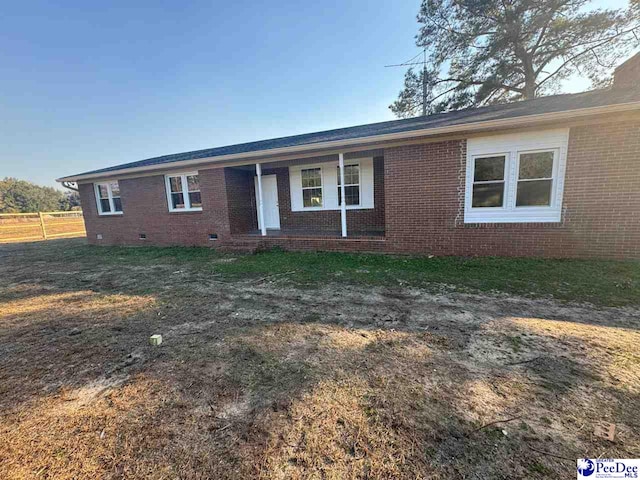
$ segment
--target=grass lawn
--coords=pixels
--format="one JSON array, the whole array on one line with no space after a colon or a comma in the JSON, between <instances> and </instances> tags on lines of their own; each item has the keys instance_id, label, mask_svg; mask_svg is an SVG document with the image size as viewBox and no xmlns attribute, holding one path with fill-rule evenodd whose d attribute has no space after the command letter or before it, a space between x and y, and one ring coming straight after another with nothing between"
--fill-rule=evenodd
<instances>
[{"instance_id":1,"label":"grass lawn","mask_svg":"<svg viewBox=\"0 0 640 480\"><path fill-rule=\"evenodd\" d=\"M605 306L620 306L640 304L640 261L553 260L516 258L408 257L372 254L314 253L283 252L277 250L250 255L237 255L221 254L209 248L99 247L86 246L81 239L53 245L38 244L30 253L43 261L80 262L86 268L103 265L110 266L121 264L146 268L155 264L183 266L215 280L231 282L261 278L305 288L320 288L329 283L369 286L394 287L418 287L436 291L442 288L464 292L499 292L534 298L551 298L563 301L587 302Z\"/></svg>"},{"instance_id":2,"label":"grass lawn","mask_svg":"<svg viewBox=\"0 0 640 480\"><path fill-rule=\"evenodd\" d=\"M0 478L449 478L574 478L577 457L638 458L640 447L640 262L449 258L418 258L344 254L267 252L254 255L232 255L199 248L96 248L79 239L0 246L0 439ZM614 442L594 436L594 427L604 421L617 424ZM158 348L148 344L149 335L161 333L165 341Z\"/></svg>"}]
</instances>

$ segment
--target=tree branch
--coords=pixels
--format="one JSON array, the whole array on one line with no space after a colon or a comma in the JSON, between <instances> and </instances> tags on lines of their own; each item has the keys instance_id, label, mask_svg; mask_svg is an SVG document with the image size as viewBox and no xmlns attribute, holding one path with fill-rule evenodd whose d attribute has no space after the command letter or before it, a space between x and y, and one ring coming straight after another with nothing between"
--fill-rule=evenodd
<instances>
[{"instance_id":1,"label":"tree branch","mask_svg":"<svg viewBox=\"0 0 640 480\"><path fill-rule=\"evenodd\" d=\"M440 98L449 93L457 89L458 87L459 86L455 86L451 88L450 88L429 99L429 102L432 103L439 98Z\"/></svg>"},{"instance_id":2,"label":"tree branch","mask_svg":"<svg viewBox=\"0 0 640 480\"><path fill-rule=\"evenodd\" d=\"M631 29L623 33L623 32L617 34L607 39L596 45L594 45L572 56L562 63L556 70L541 81L537 83L538 88L550 79L557 74L569 64L582 56L590 52L594 52L594 50L605 45L610 42L614 39L625 33L629 33L635 29Z\"/></svg>"},{"instance_id":3,"label":"tree branch","mask_svg":"<svg viewBox=\"0 0 640 480\"><path fill-rule=\"evenodd\" d=\"M456 82L464 84L469 86L474 85L481 85L486 84L486 81L478 80L472 80L464 78L455 78L451 77L451 78L440 79L435 82L434 81L434 85L447 82ZM519 93L523 93L523 89L506 84L502 83L494 83L495 87L499 87L509 91L513 91Z\"/></svg>"},{"instance_id":4,"label":"tree branch","mask_svg":"<svg viewBox=\"0 0 640 480\"><path fill-rule=\"evenodd\" d=\"M617 30L616 33L604 39L600 38L592 39L578 43L573 43L568 47L554 49L549 51L547 57L557 54L565 50L570 50L578 48L589 45L593 43L597 43L610 41L621 36L631 33L635 36L637 31L640 30L640 25L636 25L626 30ZM549 42L541 45L545 47L550 45ZM556 44L560 41L557 39L553 42Z\"/></svg>"}]
</instances>

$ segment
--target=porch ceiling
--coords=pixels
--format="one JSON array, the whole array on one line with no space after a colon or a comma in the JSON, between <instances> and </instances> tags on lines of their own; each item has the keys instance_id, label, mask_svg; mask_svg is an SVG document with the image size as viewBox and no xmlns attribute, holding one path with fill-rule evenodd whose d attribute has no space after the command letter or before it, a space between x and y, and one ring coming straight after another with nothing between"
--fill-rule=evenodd
<instances>
[{"instance_id":1,"label":"porch ceiling","mask_svg":"<svg viewBox=\"0 0 640 480\"><path fill-rule=\"evenodd\" d=\"M337 153L332 155L321 155L296 159L286 159L278 160L271 159L267 162L259 162L263 169L276 168L293 165L301 165L318 163L332 161L338 162L339 157ZM384 149L370 149L361 151L345 153L344 156L345 160L353 160L361 158L367 158L384 157ZM241 165L233 165L224 168L232 168L247 171L255 172L255 166L257 162L254 162Z\"/></svg>"}]
</instances>

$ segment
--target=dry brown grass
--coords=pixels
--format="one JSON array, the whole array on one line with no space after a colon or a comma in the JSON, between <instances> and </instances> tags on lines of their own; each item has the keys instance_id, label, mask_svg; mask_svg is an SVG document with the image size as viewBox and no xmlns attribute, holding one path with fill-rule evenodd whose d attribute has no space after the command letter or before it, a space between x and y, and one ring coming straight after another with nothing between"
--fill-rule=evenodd
<instances>
[{"instance_id":1,"label":"dry brown grass","mask_svg":"<svg viewBox=\"0 0 640 480\"><path fill-rule=\"evenodd\" d=\"M58 262L53 256L43 261L32 248L6 251L0 271L0 478L159 478L323 478L327 479L392 478L573 478L576 457L640 457L640 393L638 389L640 324L637 310L560 305L553 302L450 293L434 295L421 290L330 286L317 290L303 290L275 283L218 282L189 267L159 262L147 267L114 260L102 265ZM593 426L602 419L617 423L620 433L614 443L593 436ZM148 335L162 333L165 341L159 348L147 344ZM509 421L480 428L499 419Z\"/></svg>"},{"instance_id":2,"label":"dry brown grass","mask_svg":"<svg viewBox=\"0 0 640 480\"><path fill-rule=\"evenodd\" d=\"M0 215L0 243L17 243L25 241L37 241L44 240L39 215L36 213L23 216L4 216ZM46 234L52 238L86 236L84 221L80 212L62 212L56 215L46 214L43 217Z\"/></svg>"},{"instance_id":3,"label":"dry brown grass","mask_svg":"<svg viewBox=\"0 0 640 480\"><path fill-rule=\"evenodd\" d=\"M601 374L606 373L617 387L627 389L632 392L640 395L640 331L635 328L623 328L611 326L592 325L581 322L575 322L534 318L515 318L511 321L522 330L547 339L547 348L554 348L557 355L561 355L562 350L582 352L583 357L578 357L577 361L582 361L587 369L589 365L598 365Z\"/></svg>"},{"instance_id":4,"label":"dry brown grass","mask_svg":"<svg viewBox=\"0 0 640 480\"><path fill-rule=\"evenodd\" d=\"M0 306L0 319L3 328L13 328L33 325L34 322L49 322L53 320L72 319L76 321L85 319L95 324L102 322L113 322L114 318L120 319L125 318L145 308L149 308L154 302L153 297L145 296L134 296L122 294L106 295L87 290L79 291L45 294L4 302Z\"/></svg>"}]
</instances>

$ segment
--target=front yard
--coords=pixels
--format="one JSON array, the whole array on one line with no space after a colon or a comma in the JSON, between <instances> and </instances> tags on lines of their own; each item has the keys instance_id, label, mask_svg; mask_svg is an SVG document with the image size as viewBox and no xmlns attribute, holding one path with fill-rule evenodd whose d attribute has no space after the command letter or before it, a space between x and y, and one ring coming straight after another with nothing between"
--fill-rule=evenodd
<instances>
[{"instance_id":1,"label":"front yard","mask_svg":"<svg viewBox=\"0 0 640 480\"><path fill-rule=\"evenodd\" d=\"M51 243L0 245L0 478L427 478L458 479L575 478L575 459L582 457L639 458L640 446L640 263L612 262L390 257L371 255L261 253L254 255L219 254L208 249L102 248L85 246L83 240L60 240ZM617 434L614 442L594 436L594 427L601 422L616 423ZM162 346L148 345L149 335L163 334Z\"/></svg>"}]
</instances>

